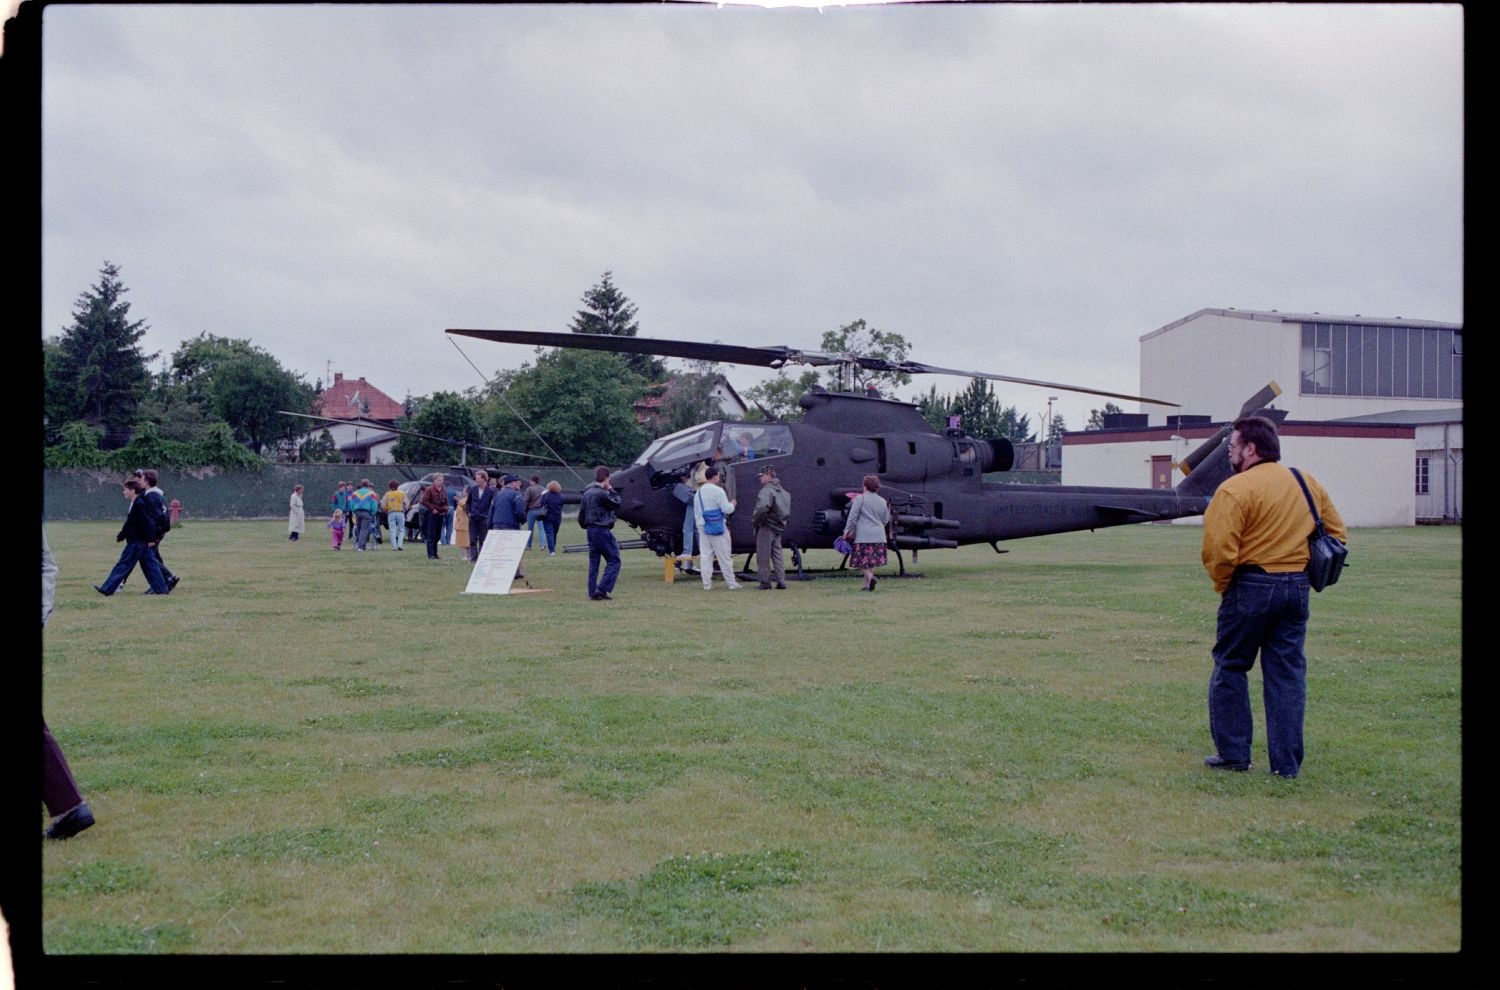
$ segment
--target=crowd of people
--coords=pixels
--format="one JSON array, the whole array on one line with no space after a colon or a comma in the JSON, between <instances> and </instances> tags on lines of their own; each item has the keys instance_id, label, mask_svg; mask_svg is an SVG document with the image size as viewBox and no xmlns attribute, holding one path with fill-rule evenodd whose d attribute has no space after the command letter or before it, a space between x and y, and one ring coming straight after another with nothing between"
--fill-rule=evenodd
<instances>
[{"instance_id":1,"label":"crowd of people","mask_svg":"<svg viewBox=\"0 0 1500 990\"><path fill-rule=\"evenodd\" d=\"M439 546L457 546L470 564L477 560L489 530L527 531L527 548L545 545L549 557L555 555L564 502L560 482L478 470L471 483L459 487L437 472L421 482L414 499L394 478L379 496L369 479L338 483L331 497L327 528L332 549L341 550L347 538L360 553L382 542L382 526L393 551L404 551L410 527L421 533L430 559L439 559ZM733 566L728 519L738 507L734 475L721 445L714 458L686 467L674 492L684 504L683 543L677 566L701 576L704 589L710 591L715 564L729 590L742 588ZM125 544L117 563L96 591L107 596L117 593L138 564L145 576L148 594L169 594L181 580L166 564L159 547L172 526L166 500L155 469L138 469L121 486L128 513L116 540ZM608 482L610 469L600 466L594 482L584 490L579 521L588 534L590 560L589 599L607 601L619 574L618 542L611 533L620 499ZM756 545L758 587L762 590L786 589L781 536L791 515L791 495L781 484L775 467L767 462L757 472L761 485L752 514ZM847 531L850 564L863 570L865 591L873 591L877 583L873 568L885 565L893 518L888 505L879 495L879 478L867 475L862 493L851 492ZM288 541L300 542L308 527L304 485L296 484L288 501Z\"/></svg>"},{"instance_id":2,"label":"crowd of people","mask_svg":"<svg viewBox=\"0 0 1500 990\"><path fill-rule=\"evenodd\" d=\"M397 480L390 480L384 493L378 496L369 479L338 483L330 501L330 514L327 522L332 550L342 549L347 538L360 553L382 543L382 526L394 551L402 551L412 528L424 541L429 559L440 559L439 546L457 546L470 563L476 561L487 534L492 529L527 530L527 547L545 544L549 555L555 555L563 504L561 484L555 480L543 484L538 474L527 480L513 474L495 475L480 469L468 485L453 485L445 475L436 473L420 482L415 492L407 492ZM288 540L296 543L306 531L305 488L298 484L289 497Z\"/></svg>"}]
</instances>

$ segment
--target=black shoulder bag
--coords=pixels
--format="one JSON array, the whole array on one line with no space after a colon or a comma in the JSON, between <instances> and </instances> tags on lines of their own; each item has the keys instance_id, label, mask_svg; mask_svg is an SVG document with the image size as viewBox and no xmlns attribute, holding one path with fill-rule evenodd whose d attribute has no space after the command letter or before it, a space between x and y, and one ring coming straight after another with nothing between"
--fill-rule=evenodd
<instances>
[{"instance_id":1,"label":"black shoulder bag","mask_svg":"<svg viewBox=\"0 0 1500 990\"><path fill-rule=\"evenodd\" d=\"M1345 544L1327 533L1308 487L1297 468L1290 468L1304 494L1315 522L1314 530L1308 538L1309 558L1306 570L1313 591L1321 591L1337 582L1347 561L1348 552Z\"/></svg>"}]
</instances>

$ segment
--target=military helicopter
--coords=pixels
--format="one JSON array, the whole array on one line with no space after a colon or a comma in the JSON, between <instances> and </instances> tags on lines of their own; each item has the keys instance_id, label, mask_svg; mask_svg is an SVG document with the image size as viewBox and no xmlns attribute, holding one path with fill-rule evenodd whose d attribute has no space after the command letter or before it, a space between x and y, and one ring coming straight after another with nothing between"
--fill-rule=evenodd
<instances>
[{"instance_id":1,"label":"military helicopter","mask_svg":"<svg viewBox=\"0 0 1500 990\"><path fill-rule=\"evenodd\" d=\"M984 543L1003 553L1000 543L1018 538L1201 515L1218 485L1232 473L1227 450L1228 426L1181 461L1186 477L1173 489L985 483L983 473L1010 470L1015 450L1007 438L971 438L958 427L936 432L911 403L859 392L829 391L816 387L798 400L805 413L799 422L708 421L655 440L630 464L610 477L623 502L617 516L641 531L643 544L664 557L678 551L685 506L672 493L683 471L723 450L720 466L733 473L742 508L750 506L761 464L773 464L784 487L792 493L793 513L782 538L800 562L800 551L831 547L844 530L850 494L860 491L864 475L877 475L896 522L895 548L916 551ZM1177 403L1072 385L853 355L803 351L784 346L762 347L566 332L447 329L448 334L506 343L625 352L778 368L791 363L840 367L842 381L852 381L854 369L955 375L1004 381L1170 406ZM728 516L733 552L753 551L755 539L749 510ZM1281 422L1286 412L1261 408L1281 391L1273 382L1245 403L1241 415L1261 413Z\"/></svg>"}]
</instances>

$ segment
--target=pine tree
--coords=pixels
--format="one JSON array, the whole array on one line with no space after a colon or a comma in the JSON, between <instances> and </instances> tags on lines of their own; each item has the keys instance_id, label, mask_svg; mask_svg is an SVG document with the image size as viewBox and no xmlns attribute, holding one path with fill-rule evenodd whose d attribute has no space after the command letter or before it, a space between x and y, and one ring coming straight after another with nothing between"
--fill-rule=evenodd
<instances>
[{"instance_id":1,"label":"pine tree","mask_svg":"<svg viewBox=\"0 0 1500 990\"><path fill-rule=\"evenodd\" d=\"M606 271L599 282L584 293L582 299L588 308L577 311L569 329L573 332L632 337L638 336L637 308L612 281L612 271ZM644 354L622 354L620 359L627 367L650 382L660 382L666 375L665 361Z\"/></svg>"},{"instance_id":2,"label":"pine tree","mask_svg":"<svg viewBox=\"0 0 1500 990\"><path fill-rule=\"evenodd\" d=\"M75 304L73 325L65 328L58 342L57 360L54 369L58 390L71 401L67 418L80 418L116 434L129 427L138 404L150 387L150 375L146 364L157 355L143 355L138 346L148 327L142 319L131 323L127 318L130 305L122 299L127 290L119 279L119 267L106 260L97 283L79 296Z\"/></svg>"}]
</instances>

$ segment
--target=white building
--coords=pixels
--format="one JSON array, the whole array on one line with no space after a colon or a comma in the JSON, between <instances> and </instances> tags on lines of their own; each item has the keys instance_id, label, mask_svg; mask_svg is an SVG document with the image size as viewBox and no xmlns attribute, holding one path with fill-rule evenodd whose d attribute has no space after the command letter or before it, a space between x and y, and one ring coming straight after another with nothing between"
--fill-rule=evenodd
<instances>
[{"instance_id":1,"label":"white building","mask_svg":"<svg viewBox=\"0 0 1500 990\"><path fill-rule=\"evenodd\" d=\"M1295 419L1323 421L1401 410L1462 409L1462 325L1422 320L1229 309L1203 309L1140 337L1140 394L1170 398L1182 404L1182 412L1205 413L1220 421L1234 417L1242 401L1270 380L1276 380L1285 391L1282 405ZM1155 406L1152 417L1165 415Z\"/></svg>"},{"instance_id":2,"label":"white building","mask_svg":"<svg viewBox=\"0 0 1500 990\"><path fill-rule=\"evenodd\" d=\"M1289 413L1282 431L1282 462L1307 468L1327 487L1348 524L1359 526L1410 525L1417 521L1462 521L1462 325L1423 320L1207 308L1141 336L1141 392L1180 401L1182 419L1173 419L1159 406L1120 429L1066 434L1063 479L1066 484L1170 487L1177 479L1172 465L1221 425L1234 419L1243 401L1272 380L1284 390L1273 405Z\"/></svg>"}]
</instances>

